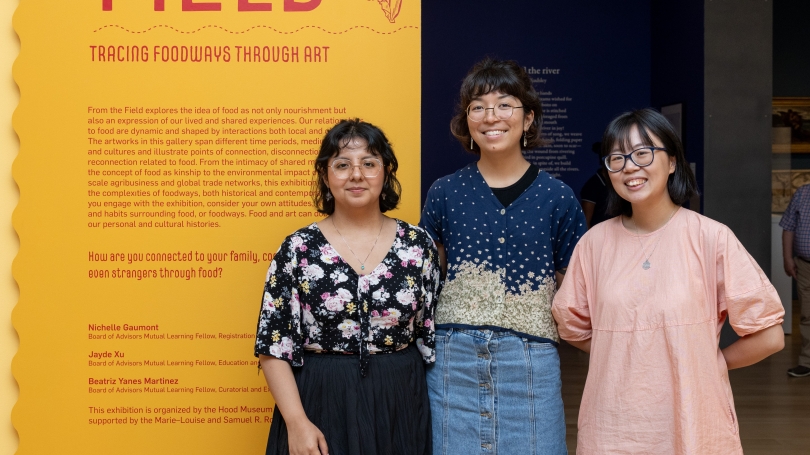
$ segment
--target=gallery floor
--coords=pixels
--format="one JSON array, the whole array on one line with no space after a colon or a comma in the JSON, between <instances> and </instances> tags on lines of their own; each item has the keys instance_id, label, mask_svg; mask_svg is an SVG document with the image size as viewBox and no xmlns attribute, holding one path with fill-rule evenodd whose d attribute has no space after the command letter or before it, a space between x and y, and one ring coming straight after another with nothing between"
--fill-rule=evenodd
<instances>
[{"instance_id":1,"label":"gallery floor","mask_svg":"<svg viewBox=\"0 0 810 455\"><path fill-rule=\"evenodd\" d=\"M792 378L787 376L786 370L794 366L800 349L801 341L798 325L800 311L797 302L794 302L793 334L786 336L784 350L751 367L731 371L730 376L739 422L742 444L746 455L789 455L810 453L810 377ZM587 372L588 355L562 342L560 353L562 364L562 390L567 422L567 441L570 454L574 454L576 449L577 414Z\"/></svg>"}]
</instances>

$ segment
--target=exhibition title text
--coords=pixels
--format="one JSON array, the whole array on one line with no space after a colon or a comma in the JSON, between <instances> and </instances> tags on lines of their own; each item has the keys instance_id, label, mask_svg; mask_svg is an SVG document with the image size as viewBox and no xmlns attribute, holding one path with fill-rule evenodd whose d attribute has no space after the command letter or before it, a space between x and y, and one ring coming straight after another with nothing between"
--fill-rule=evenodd
<instances>
[{"instance_id":1,"label":"exhibition title text","mask_svg":"<svg viewBox=\"0 0 810 455\"><path fill-rule=\"evenodd\" d=\"M90 45L92 62L157 62L194 63L198 62L207 63L222 62L227 63L232 61L250 63L328 63L328 52L331 46L258 46L238 45L234 46L166 45L143 46L135 45Z\"/></svg>"}]
</instances>

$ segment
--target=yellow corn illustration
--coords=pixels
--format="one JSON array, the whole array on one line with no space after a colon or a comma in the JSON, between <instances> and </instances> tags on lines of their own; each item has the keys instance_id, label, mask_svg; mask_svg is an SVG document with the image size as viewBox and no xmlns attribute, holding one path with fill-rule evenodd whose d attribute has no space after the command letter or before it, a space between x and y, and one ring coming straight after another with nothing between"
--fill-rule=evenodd
<instances>
[{"instance_id":1,"label":"yellow corn illustration","mask_svg":"<svg viewBox=\"0 0 810 455\"><path fill-rule=\"evenodd\" d=\"M402 3L402 0L378 0L379 3L385 15L389 22L394 23L400 11Z\"/></svg>"}]
</instances>

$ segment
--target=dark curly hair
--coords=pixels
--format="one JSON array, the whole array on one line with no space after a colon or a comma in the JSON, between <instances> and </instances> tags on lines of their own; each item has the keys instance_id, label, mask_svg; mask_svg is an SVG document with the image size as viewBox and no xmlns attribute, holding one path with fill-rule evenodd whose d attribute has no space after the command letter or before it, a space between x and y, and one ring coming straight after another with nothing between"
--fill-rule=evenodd
<instances>
[{"instance_id":1,"label":"dark curly hair","mask_svg":"<svg viewBox=\"0 0 810 455\"><path fill-rule=\"evenodd\" d=\"M314 180L312 186L312 195L314 204L317 211L330 216L335 210L334 198L325 199L330 190L326 184L329 159L339 154L340 150L356 138L364 139L368 144L368 150L382 160L385 178L379 201L381 213L397 208L401 195L401 186L396 177L398 162L390 143L384 133L378 127L357 118L342 120L327 131L314 164Z\"/></svg>"},{"instance_id":2,"label":"dark curly hair","mask_svg":"<svg viewBox=\"0 0 810 455\"><path fill-rule=\"evenodd\" d=\"M605 157L618 147L624 153L629 153L633 150L630 141L630 136L633 126L637 127L643 144L647 146L654 146L652 135L660 140L668 156L675 158L675 172L669 175L667 185L668 194L673 203L680 206L693 197L699 194L699 190L696 179L686 159L682 143L672 125L663 115L652 109L647 108L628 112L622 114L610 122L604 133L601 145L601 157ZM621 215L632 216L632 205L617 194L612 185L608 185L608 191L606 212L608 216L616 216Z\"/></svg>"},{"instance_id":3,"label":"dark curly hair","mask_svg":"<svg viewBox=\"0 0 810 455\"><path fill-rule=\"evenodd\" d=\"M456 108L456 113L450 123L450 131L467 151L480 156L480 151L474 147L470 148L471 137L467 121L467 109L472 100L483 95L496 91L513 96L521 101L525 113L534 112L534 119L526 134L527 145L523 148L535 148L545 144L540 135L540 131L542 120L542 108L539 95L532 85L531 79L524 69L517 62L510 60L496 60L487 58L475 64L461 84L459 102Z\"/></svg>"}]
</instances>

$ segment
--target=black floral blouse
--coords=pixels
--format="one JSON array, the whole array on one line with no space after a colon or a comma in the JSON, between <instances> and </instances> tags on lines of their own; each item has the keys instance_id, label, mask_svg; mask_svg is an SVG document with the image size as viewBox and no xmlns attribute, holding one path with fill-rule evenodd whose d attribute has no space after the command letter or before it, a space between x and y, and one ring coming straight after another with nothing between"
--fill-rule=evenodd
<instances>
[{"instance_id":1,"label":"black floral blouse","mask_svg":"<svg viewBox=\"0 0 810 455\"><path fill-rule=\"evenodd\" d=\"M297 366L303 366L302 350L341 352L360 355L361 375L365 376L369 366L370 353L393 352L415 342L426 363L435 362L434 313L440 285L440 269L436 247L426 231L397 219L397 233L394 243L381 263L366 275L359 275L343 260L314 223L295 232L286 238L270 265L266 279L254 353L277 357Z\"/></svg>"}]
</instances>

